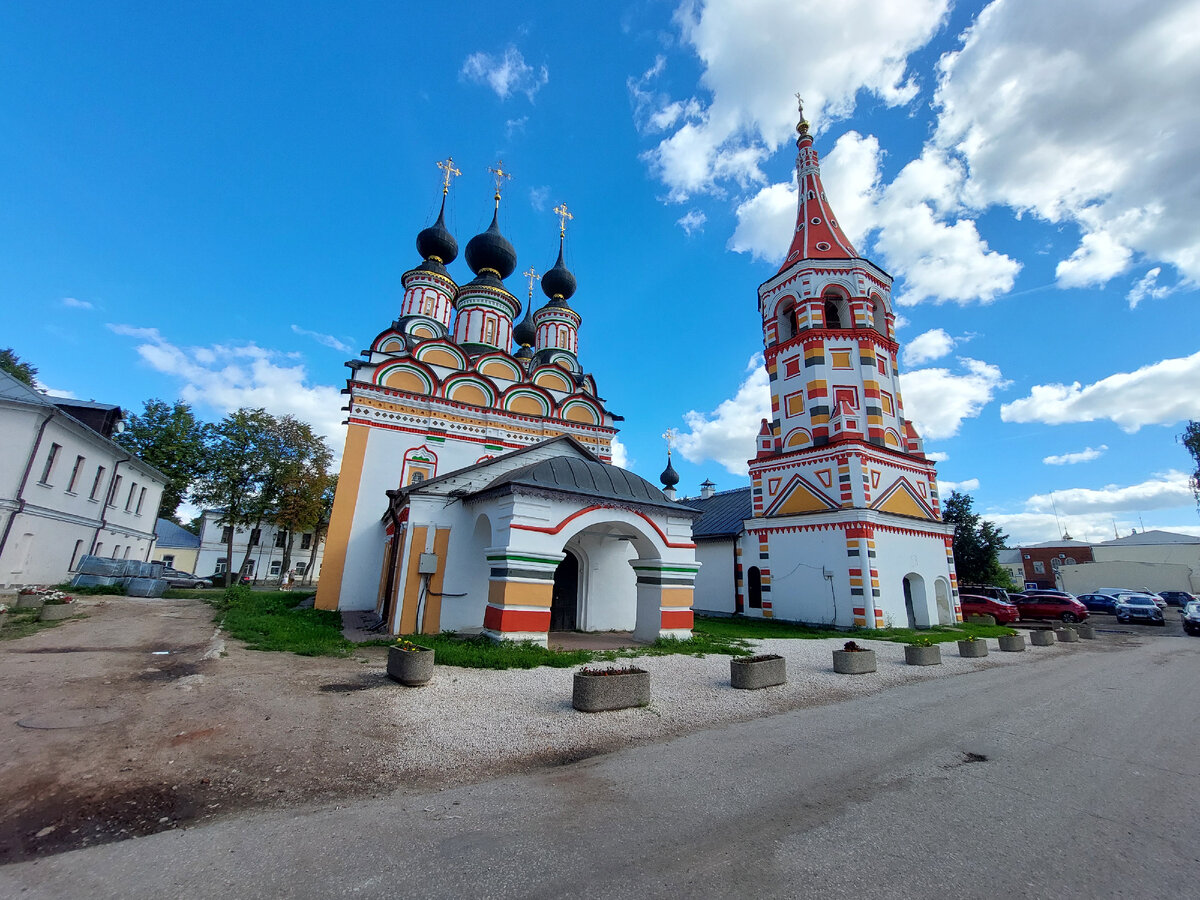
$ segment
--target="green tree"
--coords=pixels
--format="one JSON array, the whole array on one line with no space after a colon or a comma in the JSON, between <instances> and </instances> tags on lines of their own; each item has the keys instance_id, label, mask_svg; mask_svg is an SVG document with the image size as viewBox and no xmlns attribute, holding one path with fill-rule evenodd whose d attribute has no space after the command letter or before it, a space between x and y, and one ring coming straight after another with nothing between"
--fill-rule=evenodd
<instances>
[{"instance_id":1,"label":"green tree","mask_svg":"<svg viewBox=\"0 0 1200 900\"><path fill-rule=\"evenodd\" d=\"M329 469L332 459L332 452L321 437L313 432L310 426L287 415L277 420L273 440L276 445L271 482L277 493L268 512L270 523L287 533L280 577L290 571L294 539L297 533L317 529L324 513L324 496L332 479Z\"/></svg>"},{"instance_id":2,"label":"green tree","mask_svg":"<svg viewBox=\"0 0 1200 900\"><path fill-rule=\"evenodd\" d=\"M189 405L179 401L169 404L159 399L145 400L143 413L126 418L126 430L113 440L168 476L164 487L159 515L166 518L174 518L190 487L199 475L204 464L206 439L208 426L198 421Z\"/></svg>"},{"instance_id":3,"label":"green tree","mask_svg":"<svg viewBox=\"0 0 1200 900\"><path fill-rule=\"evenodd\" d=\"M1200 504L1200 422L1190 420L1183 433L1178 437L1192 457L1193 472L1190 479L1191 485L1198 504Z\"/></svg>"},{"instance_id":4,"label":"green tree","mask_svg":"<svg viewBox=\"0 0 1200 900\"><path fill-rule=\"evenodd\" d=\"M1007 572L998 561L998 554L1004 548L1008 537L994 523L984 520L972 510L972 498L968 495L953 490L942 506L942 515L945 522L954 525L953 550L958 583L992 585L1010 588L1011 582Z\"/></svg>"},{"instance_id":5,"label":"green tree","mask_svg":"<svg viewBox=\"0 0 1200 900\"><path fill-rule=\"evenodd\" d=\"M193 488L193 497L198 504L222 510L219 524L228 528L226 542L226 587L230 585L235 570L233 566L233 533L238 527L253 527L252 523L263 519L261 502L271 446L263 436L270 433L275 419L263 409L240 409L227 415L211 428L202 466Z\"/></svg>"},{"instance_id":6,"label":"green tree","mask_svg":"<svg viewBox=\"0 0 1200 900\"><path fill-rule=\"evenodd\" d=\"M35 382L38 369L29 363L23 362L11 348L0 349L0 369L22 382L31 387L35 387Z\"/></svg>"},{"instance_id":7,"label":"green tree","mask_svg":"<svg viewBox=\"0 0 1200 900\"><path fill-rule=\"evenodd\" d=\"M305 584L311 584L314 572L315 560L318 548L328 530L338 481L338 474L334 473L330 475L321 496L321 513L314 529L312 542L303 580Z\"/></svg>"}]
</instances>

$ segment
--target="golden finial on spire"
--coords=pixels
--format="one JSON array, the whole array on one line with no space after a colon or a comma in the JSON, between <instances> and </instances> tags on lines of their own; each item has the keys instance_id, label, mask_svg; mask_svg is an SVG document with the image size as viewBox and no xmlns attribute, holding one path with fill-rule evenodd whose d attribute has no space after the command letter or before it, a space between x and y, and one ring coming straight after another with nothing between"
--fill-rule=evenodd
<instances>
[{"instance_id":1,"label":"golden finial on spire","mask_svg":"<svg viewBox=\"0 0 1200 900\"><path fill-rule=\"evenodd\" d=\"M803 99L800 93L796 92L795 96L797 100L799 116L799 120L796 126L796 131L801 135L807 134L809 129L809 122L804 118L803 107Z\"/></svg>"},{"instance_id":2,"label":"golden finial on spire","mask_svg":"<svg viewBox=\"0 0 1200 900\"><path fill-rule=\"evenodd\" d=\"M461 171L454 166L452 156L450 156L444 161L438 161L436 164L439 169L443 170L443 196L447 195L452 177L461 175Z\"/></svg>"},{"instance_id":3,"label":"golden finial on spire","mask_svg":"<svg viewBox=\"0 0 1200 900\"><path fill-rule=\"evenodd\" d=\"M670 427L663 433L662 437L667 444L669 457L678 439L678 431L675 427Z\"/></svg>"},{"instance_id":4,"label":"golden finial on spire","mask_svg":"<svg viewBox=\"0 0 1200 900\"><path fill-rule=\"evenodd\" d=\"M535 281L540 280L540 277L533 267L531 266L528 271L521 274L529 279L529 299L531 303L532 301L534 284Z\"/></svg>"},{"instance_id":5,"label":"golden finial on spire","mask_svg":"<svg viewBox=\"0 0 1200 900\"><path fill-rule=\"evenodd\" d=\"M503 170L503 164L502 160L498 160L497 167L490 167L486 170L493 175L495 179L495 194L494 198L498 207L500 199L502 186L504 179L511 179L511 173Z\"/></svg>"},{"instance_id":6,"label":"golden finial on spire","mask_svg":"<svg viewBox=\"0 0 1200 900\"><path fill-rule=\"evenodd\" d=\"M560 219L560 238L565 236L565 224L567 220L573 220L574 216L569 211L564 201L552 210Z\"/></svg>"}]
</instances>

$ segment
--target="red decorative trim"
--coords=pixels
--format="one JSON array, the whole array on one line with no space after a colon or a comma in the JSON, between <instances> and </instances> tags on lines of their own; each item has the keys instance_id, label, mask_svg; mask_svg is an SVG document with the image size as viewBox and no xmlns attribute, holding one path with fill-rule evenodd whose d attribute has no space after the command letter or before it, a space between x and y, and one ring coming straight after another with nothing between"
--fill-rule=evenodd
<instances>
[{"instance_id":1,"label":"red decorative trim","mask_svg":"<svg viewBox=\"0 0 1200 900\"><path fill-rule=\"evenodd\" d=\"M528 610L506 609L488 605L485 610L484 627L492 631L505 632L548 632L550 623L550 610Z\"/></svg>"},{"instance_id":2,"label":"red decorative trim","mask_svg":"<svg viewBox=\"0 0 1200 900\"><path fill-rule=\"evenodd\" d=\"M664 532L647 516L642 512L613 504L596 504L574 512L566 517L557 526L537 526L525 525L517 523L509 526L513 529L549 534L557 534L571 521L590 512L602 509L620 509L633 513L647 522L656 532L662 540L665 546L675 549L695 549L695 543L673 543L668 540Z\"/></svg>"},{"instance_id":3,"label":"red decorative trim","mask_svg":"<svg viewBox=\"0 0 1200 900\"><path fill-rule=\"evenodd\" d=\"M694 624L694 615L691 609L685 610L663 610L661 614L661 627L664 629L691 629Z\"/></svg>"}]
</instances>

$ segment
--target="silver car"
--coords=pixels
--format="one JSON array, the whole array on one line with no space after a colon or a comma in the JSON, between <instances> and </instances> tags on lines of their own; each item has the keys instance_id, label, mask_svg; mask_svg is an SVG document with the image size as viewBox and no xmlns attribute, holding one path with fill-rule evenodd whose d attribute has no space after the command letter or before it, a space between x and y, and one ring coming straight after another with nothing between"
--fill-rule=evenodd
<instances>
[{"instance_id":1,"label":"silver car","mask_svg":"<svg viewBox=\"0 0 1200 900\"><path fill-rule=\"evenodd\" d=\"M164 566L161 578L167 581L171 588L204 588L211 587L207 579L197 576L192 573L179 571L169 566Z\"/></svg>"},{"instance_id":2,"label":"silver car","mask_svg":"<svg viewBox=\"0 0 1200 900\"><path fill-rule=\"evenodd\" d=\"M1200 634L1200 601L1193 601L1186 604L1181 613L1183 627L1186 633L1190 635L1195 635Z\"/></svg>"},{"instance_id":3,"label":"silver car","mask_svg":"<svg viewBox=\"0 0 1200 900\"><path fill-rule=\"evenodd\" d=\"M1166 625L1162 610L1158 606L1151 595L1140 593L1126 593L1118 596L1115 616L1118 622L1125 623L1137 620L1160 626Z\"/></svg>"}]
</instances>

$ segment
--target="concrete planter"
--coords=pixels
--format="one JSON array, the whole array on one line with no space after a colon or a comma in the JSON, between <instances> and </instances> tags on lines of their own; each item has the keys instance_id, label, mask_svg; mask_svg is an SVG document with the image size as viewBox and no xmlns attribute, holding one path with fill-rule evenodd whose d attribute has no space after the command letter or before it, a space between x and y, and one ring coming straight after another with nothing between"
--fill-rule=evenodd
<instances>
[{"instance_id":1,"label":"concrete planter","mask_svg":"<svg viewBox=\"0 0 1200 900\"><path fill-rule=\"evenodd\" d=\"M749 658L734 658L730 659L731 686L738 689L758 689L783 684L787 681L785 661L782 656L772 654Z\"/></svg>"},{"instance_id":2,"label":"concrete planter","mask_svg":"<svg viewBox=\"0 0 1200 900\"><path fill-rule=\"evenodd\" d=\"M420 686L429 682L434 671L435 652L432 648L420 647L410 650L406 650L393 646L389 648L387 667L387 674L394 680L406 686Z\"/></svg>"},{"instance_id":3,"label":"concrete planter","mask_svg":"<svg viewBox=\"0 0 1200 900\"><path fill-rule=\"evenodd\" d=\"M1035 630L1030 632L1030 641L1033 646L1040 646L1044 647L1054 645L1057 641L1056 634L1052 631L1047 629L1045 630Z\"/></svg>"},{"instance_id":4,"label":"concrete planter","mask_svg":"<svg viewBox=\"0 0 1200 900\"><path fill-rule=\"evenodd\" d=\"M1026 648L1024 637L1018 633L1014 635L1003 635L998 638L999 644L999 649L1004 652L1023 652Z\"/></svg>"},{"instance_id":5,"label":"concrete planter","mask_svg":"<svg viewBox=\"0 0 1200 900\"><path fill-rule=\"evenodd\" d=\"M855 651L833 650L833 667L835 672L841 674L863 674L877 672L877 663L875 650L864 650Z\"/></svg>"},{"instance_id":6,"label":"concrete planter","mask_svg":"<svg viewBox=\"0 0 1200 900\"><path fill-rule=\"evenodd\" d=\"M69 603L65 604L50 604L42 606L39 615L39 621L55 621L69 618L79 612L79 606L75 603Z\"/></svg>"},{"instance_id":7,"label":"concrete planter","mask_svg":"<svg viewBox=\"0 0 1200 900\"><path fill-rule=\"evenodd\" d=\"M967 658L981 658L988 656L988 647L986 641L982 640L968 641L960 639L957 643L960 657Z\"/></svg>"},{"instance_id":8,"label":"concrete planter","mask_svg":"<svg viewBox=\"0 0 1200 900\"><path fill-rule=\"evenodd\" d=\"M18 594L16 604L16 608L37 608L43 605L44 599L41 595L35 594Z\"/></svg>"},{"instance_id":9,"label":"concrete planter","mask_svg":"<svg viewBox=\"0 0 1200 900\"><path fill-rule=\"evenodd\" d=\"M596 712L646 706L650 704L650 678L648 672L631 667L627 670L582 670L574 674L572 704L577 711Z\"/></svg>"},{"instance_id":10,"label":"concrete planter","mask_svg":"<svg viewBox=\"0 0 1200 900\"><path fill-rule=\"evenodd\" d=\"M1076 626L1075 630L1081 640L1093 640L1096 638L1096 634L1094 626L1084 624Z\"/></svg>"},{"instance_id":11,"label":"concrete planter","mask_svg":"<svg viewBox=\"0 0 1200 900\"><path fill-rule=\"evenodd\" d=\"M966 622L969 624L982 625L993 625L997 624L994 616L990 615L977 615L973 614L966 617Z\"/></svg>"},{"instance_id":12,"label":"concrete planter","mask_svg":"<svg viewBox=\"0 0 1200 900\"><path fill-rule=\"evenodd\" d=\"M1056 639L1060 642L1067 643L1079 641L1079 636L1074 628L1061 628L1055 630Z\"/></svg>"},{"instance_id":13,"label":"concrete planter","mask_svg":"<svg viewBox=\"0 0 1200 900\"><path fill-rule=\"evenodd\" d=\"M906 645L904 649L905 660L908 665L917 666L929 666L941 664L940 648L937 644L929 646Z\"/></svg>"}]
</instances>

